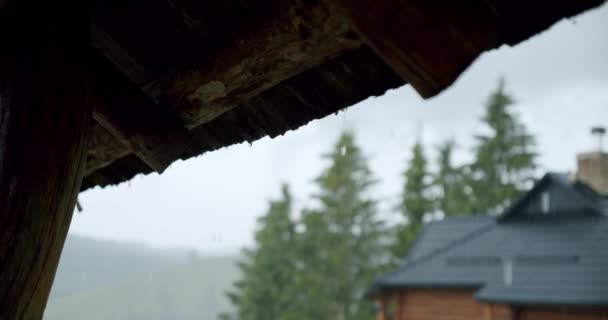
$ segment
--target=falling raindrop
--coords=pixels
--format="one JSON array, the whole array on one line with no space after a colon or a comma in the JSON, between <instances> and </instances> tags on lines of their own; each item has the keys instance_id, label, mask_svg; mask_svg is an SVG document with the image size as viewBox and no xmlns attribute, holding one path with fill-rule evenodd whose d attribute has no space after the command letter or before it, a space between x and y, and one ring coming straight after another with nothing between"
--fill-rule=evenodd
<instances>
[{"instance_id":1,"label":"falling raindrop","mask_svg":"<svg viewBox=\"0 0 608 320\"><path fill-rule=\"evenodd\" d=\"M346 154L347 149L345 145L341 147L341 151L340 151L342 156L345 156Z\"/></svg>"}]
</instances>

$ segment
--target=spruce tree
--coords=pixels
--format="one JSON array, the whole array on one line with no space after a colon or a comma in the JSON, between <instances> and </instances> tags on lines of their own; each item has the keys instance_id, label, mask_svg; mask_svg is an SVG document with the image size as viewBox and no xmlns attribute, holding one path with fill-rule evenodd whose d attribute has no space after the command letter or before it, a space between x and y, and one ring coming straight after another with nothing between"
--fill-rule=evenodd
<instances>
[{"instance_id":1,"label":"spruce tree","mask_svg":"<svg viewBox=\"0 0 608 320\"><path fill-rule=\"evenodd\" d=\"M255 234L255 248L243 251L244 259L238 263L242 274L242 279L236 283L233 291L227 294L235 309L235 314L222 314L221 319L257 320L278 319L293 319L292 299L294 299L293 280L295 270L293 250L295 249L295 225L291 217L291 197L288 188L285 184L282 188L282 199L275 201L271 201L268 212L259 219L259 229Z\"/></svg>"},{"instance_id":2,"label":"spruce tree","mask_svg":"<svg viewBox=\"0 0 608 320\"><path fill-rule=\"evenodd\" d=\"M427 166L427 161L422 143L416 142L412 148L412 157L404 174L405 182L402 191L401 201L399 206L399 210L405 219L404 223L397 227L397 238L393 248L393 254L395 258L399 259L406 256L418 233L422 227L426 215L433 212L433 201L430 194L430 175Z\"/></svg>"},{"instance_id":3,"label":"spruce tree","mask_svg":"<svg viewBox=\"0 0 608 320\"><path fill-rule=\"evenodd\" d=\"M376 203L368 194L374 180L359 147L355 144L353 135L348 132L342 134L330 153L324 157L331 163L316 180L319 190L315 197L319 204L318 209L304 211L302 221L305 231L300 235L300 268L298 291L304 294L298 304L300 308L299 314L305 319L369 319L374 317L373 305L363 297L365 291L387 262L386 245L384 227L377 215Z\"/></svg>"},{"instance_id":4,"label":"spruce tree","mask_svg":"<svg viewBox=\"0 0 608 320\"><path fill-rule=\"evenodd\" d=\"M455 143L452 141L447 141L438 146L437 167L437 171L433 176L433 186L435 193L435 208L445 216L464 215L470 214L471 210L471 193L468 183L470 179L468 173L466 166L457 166L453 164L453 153L455 149Z\"/></svg>"},{"instance_id":5,"label":"spruce tree","mask_svg":"<svg viewBox=\"0 0 608 320\"><path fill-rule=\"evenodd\" d=\"M470 167L472 180L471 185L473 193L473 208L476 213L489 213L498 211L506 206L511 201L522 194L529 186L533 179L536 166L535 140L533 136L528 133L524 125L518 118L512 109L515 100L505 92L505 80L500 80L497 88L489 97L486 104L486 109L482 121L489 130L488 134L477 135L477 144L475 148L475 160Z\"/></svg>"}]
</instances>

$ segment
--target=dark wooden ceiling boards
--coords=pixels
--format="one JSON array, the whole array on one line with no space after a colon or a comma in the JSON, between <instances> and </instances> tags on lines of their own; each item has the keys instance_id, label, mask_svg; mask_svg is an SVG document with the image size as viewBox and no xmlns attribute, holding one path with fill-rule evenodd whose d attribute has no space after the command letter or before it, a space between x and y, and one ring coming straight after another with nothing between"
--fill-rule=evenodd
<instances>
[{"instance_id":1,"label":"dark wooden ceiling boards","mask_svg":"<svg viewBox=\"0 0 608 320\"><path fill-rule=\"evenodd\" d=\"M265 136L275 137L368 98L409 83L424 97L430 97L448 87L479 54L504 44L513 45L542 31L558 21L602 4L604 0L541 0L535 1L513 0L208 0L95 0L91 12L91 100L94 106L94 123L83 189L120 183L140 173L161 172L173 162L244 141L252 142Z\"/></svg>"}]
</instances>

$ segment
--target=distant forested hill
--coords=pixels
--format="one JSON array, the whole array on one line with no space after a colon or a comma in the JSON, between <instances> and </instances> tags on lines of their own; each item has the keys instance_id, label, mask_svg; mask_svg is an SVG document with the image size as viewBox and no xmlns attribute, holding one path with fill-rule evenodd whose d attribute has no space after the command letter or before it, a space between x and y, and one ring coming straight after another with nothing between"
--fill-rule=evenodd
<instances>
[{"instance_id":1,"label":"distant forested hill","mask_svg":"<svg viewBox=\"0 0 608 320\"><path fill-rule=\"evenodd\" d=\"M224 294L238 276L235 257L209 257L197 255L187 250L159 250L136 244L101 241L78 236L70 236L67 240L44 319L48 320L97 319L134 320L147 319L206 320L217 319L217 313L228 310L229 306Z\"/></svg>"}]
</instances>

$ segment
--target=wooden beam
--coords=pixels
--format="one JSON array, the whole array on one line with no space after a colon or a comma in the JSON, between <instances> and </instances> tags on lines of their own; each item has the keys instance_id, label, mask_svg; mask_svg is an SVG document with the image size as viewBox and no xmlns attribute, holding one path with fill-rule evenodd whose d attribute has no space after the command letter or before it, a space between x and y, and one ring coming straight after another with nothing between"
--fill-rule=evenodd
<instances>
[{"instance_id":1,"label":"wooden beam","mask_svg":"<svg viewBox=\"0 0 608 320\"><path fill-rule=\"evenodd\" d=\"M97 122L93 121L92 127L90 131L86 165L84 175L85 177L92 173L109 165L115 161L132 153L131 149L120 141Z\"/></svg>"},{"instance_id":2,"label":"wooden beam","mask_svg":"<svg viewBox=\"0 0 608 320\"><path fill-rule=\"evenodd\" d=\"M327 0L336 10L342 14L362 37L403 79L407 81L424 97L434 96L453 83L457 78L481 53L498 45L498 33L495 12L481 0L461 1L441 0Z\"/></svg>"},{"instance_id":3,"label":"wooden beam","mask_svg":"<svg viewBox=\"0 0 608 320\"><path fill-rule=\"evenodd\" d=\"M236 26L234 31L224 38L223 42L210 45L205 52L146 87L146 92L164 105L170 106L179 113L189 129L212 120L250 98L297 74L334 57L344 50L360 47L361 43L351 32L345 20L332 14L328 7L319 0L273 0L265 10Z\"/></svg>"},{"instance_id":4,"label":"wooden beam","mask_svg":"<svg viewBox=\"0 0 608 320\"><path fill-rule=\"evenodd\" d=\"M389 304L387 300L390 300L390 295L389 297L385 296L380 296L373 302L375 303L377 308L376 313L376 320L390 320L390 316L388 313Z\"/></svg>"},{"instance_id":5,"label":"wooden beam","mask_svg":"<svg viewBox=\"0 0 608 320\"><path fill-rule=\"evenodd\" d=\"M470 0L464 1L442 0L325 0L338 12L344 16L370 47L390 65L403 79L407 81L425 98L434 96L452 84L458 77L480 54L503 44L514 45L546 29L556 22L602 4L604 0L559 1L549 0L526 1L522 0Z\"/></svg>"},{"instance_id":6,"label":"wooden beam","mask_svg":"<svg viewBox=\"0 0 608 320\"><path fill-rule=\"evenodd\" d=\"M138 85L142 85L153 79L154 77L153 73L139 61L135 58L109 35L100 25L93 20L90 21L90 29L91 35L90 39L91 45L99 51L103 56L114 64L129 80Z\"/></svg>"},{"instance_id":7,"label":"wooden beam","mask_svg":"<svg viewBox=\"0 0 608 320\"><path fill-rule=\"evenodd\" d=\"M0 39L2 46L0 53L0 319L19 319L38 320L42 318L81 184L85 160L86 136L91 120L91 109L87 101L86 55L88 46L88 22L85 2L63 0L44 2L24 0L10 3L0 14Z\"/></svg>"},{"instance_id":8,"label":"wooden beam","mask_svg":"<svg viewBox=\"0 0 608 320\"><path fill-rule=\"evenodd\" d=\"M483 307L482 305L483 311L483 319L481 320L492 320L493 316L492 304L490 303L483 303Z\"/></svg>"},{"instance_id":9,"label":"wooden beam","mask_svg":"<svg viewBox=\"0 0 608 320\"><path fill-rule=\"evenodd\" d=\"M129 147L132 151L152 169L160 173L164 171L171 163L177 159L188 146L191 140L191 135L176 114L156 103L127 79L110 63L100 56L93 53L91 63L93 72L91 88L91 101L94 107L93 118L124 145Z\"/></svg>"}]
</instances>

